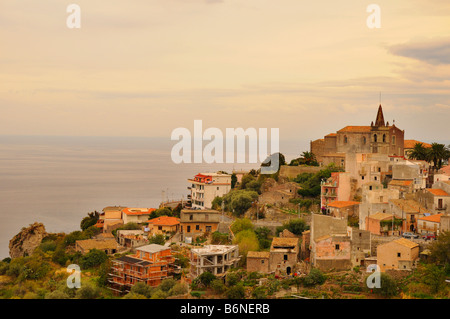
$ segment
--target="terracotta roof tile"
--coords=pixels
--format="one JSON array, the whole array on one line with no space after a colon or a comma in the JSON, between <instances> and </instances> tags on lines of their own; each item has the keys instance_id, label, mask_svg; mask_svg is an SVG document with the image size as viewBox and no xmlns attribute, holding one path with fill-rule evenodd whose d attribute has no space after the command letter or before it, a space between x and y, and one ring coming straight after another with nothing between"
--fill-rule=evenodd
<instances>
[{"instance_id":1,"label":"terracotta roof tile","mask_svg":"<svg viewBox=\"0 0 450 319\"><path fill-rule=\"evenodd\" d=\"M162 216L149 220L148 221L149 224L164 226L174 226L180 224L180 220L178 218L174 217L165 216Z\"/></svg>"},{"instance_id":2,"label":"terracotta roof tile","mask_svg":"<svg viewBox=\"0 0 450 319\"><path fill-rule=\"evenodd\" d=\"M358 132L356 133L363 132L370 132L371 130L371 126L347 126L337 132Z\"/></svg>"},{"instance_id":3,"label":"terracotta roof tile","mask_svg":"<svg viewBox=\"0 0 450 319\"><path fill-rule=\"evenodd\" d=\"M421 143L426 148L430 148L431 146L431 144L422 142L415 140L404 140L404 148L406 149L410 149L414 148L414 147L417 143Z\"/></svg>"},{"instance_id":4,"label":"terracotta roof tile","mask_svg":"<svg viewBox=\"0 0 450 319\"><path fill-rule=\"evenodd\" d=\"M443 190L439 189L425 189L436 196L449 196L449 194Z\"/></svg>"},{"instance_id":5,"label":"terracotta roof tile","mask_svg":"<svg viewBox=\"0 0 450 319\"><path fill-rule=\"evenodd\" d=\"M340 208L345 207L352 206L360 204L360 202L352 201L334 201L330 203L326 206Z\"/></svg>"},{"instance_id":6,"label":"terracotta roof tile","mask_svg":"<svg viewBox=\"0 0 450 319\"><path fill-rule=\"evenodd\" d=\"M409 248L413 248L419 246L417 243L411 241L404 238L402 238L392 241L394 242L407 247Z\"/></svg>"},{"instance_id":7,"label":"terracotta roof tile","mask_svg":"<svg viewBox=\"0 0 450 319\"><path fill-rule=\"evenodd\" d=\"M420 218L419 219L419 220L424 221L426 221L440 223L441 216L443 216L443 214L435 214L437 215L432 215Z\"/></svg>"}]
</instances>

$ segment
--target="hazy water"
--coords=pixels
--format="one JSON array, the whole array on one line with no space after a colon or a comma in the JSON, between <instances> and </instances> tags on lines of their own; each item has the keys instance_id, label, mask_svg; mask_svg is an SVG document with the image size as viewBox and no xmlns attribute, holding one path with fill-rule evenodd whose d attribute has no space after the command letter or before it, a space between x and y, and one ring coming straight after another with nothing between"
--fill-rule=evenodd
<instances>
[{"instance_id":1,"label":"hazy water","mask_svg":"<svg viewBox=\"0 0 450 319\"><path fill-rule=\"evenodd\" d=\"M44 224L48 232L70 232L79 229L79 223L87 213L95 210L100 211L106 206L117 205L141 207L158 207L162 199L180 199L188 194L187 179L199 172L214 172L218 170L246 169L257 168L257 164L174 164L170 158L170 151L173 144L169 139L154 138L78 137L32 137L0 136L0 258L8 257L9 253L8 245L10 239L24 227L36 221ZM292 155L282 149L298 149L296 140L281 145L280 149L288 158ZM306 151L307 142L303 146Z\"/></svg>"}]
</instances>

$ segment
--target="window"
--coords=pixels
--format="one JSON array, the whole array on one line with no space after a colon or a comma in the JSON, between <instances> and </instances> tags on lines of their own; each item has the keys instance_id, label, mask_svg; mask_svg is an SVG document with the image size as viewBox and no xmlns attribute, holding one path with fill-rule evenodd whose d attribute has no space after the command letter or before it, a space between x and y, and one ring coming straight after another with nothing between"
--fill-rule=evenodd
<instances>
[{"instance_id":1,"label":"window","mask_svg":"<svg viewBox=\"0 0 450 319\"><path fill-rule=\"evenodd\" d=\"M211 232L212 231L212 227L210 226L206 226L206 232Z\"/></svg>"},{"instance_id":2,"label":"window","mask_svg":"<svg viewBox=\"0 0 450 319\"><path fill-rule=\"evenodd\" d=\"M340 249L340 245L338 244L335 245L335 250L339 250Z\"/></svg>"},{"instance_id":3,"label":"window","mask_svg":"<svg viewBox=\"0 0 450 319\"><path fill-rule=\"evenodd\" d=\"M392 143L394 146L396 142L395 137L396 136L392 136Z\"/></svg>"},{"instance_id":4,"label":"window","mask_svg":"<svg viewBox=\"0 0 450 319\"><path fill-rule=\"evenodd\" d=\"M219 187L217 187L217 190L219 190Z\"/></svg>"},{"instance_id":5,"label":"window","mask_svg":"<svg viewBox=\"0 0 450 319\"><path fill-rule=\"evenodd\" d=\"M386 141L386 136L387 135L383 134L383 138L382 139L384 144Z\"/></svg>"},{"instance_id":6,"label":"window","mask_svg":"<svg viewBox=\"0 0 450 319\"><path fill-rule=\"evenodd\" d=\"M200 226L198 225L196 225L196 230L200 230Z\"/></svg>"},{"instance_id":7,"label":"window","mask_svg":"<svg viewBox=\"0 0 450 319\"><path fill-rule=\"evenodd\" d=\"M193 220L193 215L191 214L189 218L191 220Z\"/></svg>"},{"instance_id":8,"label":"window","mask_svg":"<svg viewBox=\"0 0 450 319\"><path fill-rule=\"evenodd\" d=\"M265 261L263 260L261 260L261 264L264 264Z\"/></svg>"},{"instance_id":9,"label":"window","mask_svg":"<svg viewBox=\"0 0 450 319\"><path fill-rule=\"evenodd\" d=\"M288 259L288 255L285 254L284 256L284 260L287 261Z\"/></svg>"},{"instance_id":10,"label":"window","mask_svg":"<svg viewBox=\"0 0 450 319\"><path fill-rule=\"evenodd\" d=\"M360 177L362 178L363 181L365 177L364 176Z\"/></svg>"},{"instance_id":11,"label":"window","mask_svg":"<svg viewBox=\"0 0 450 319\"><path fill-rule=\"evenodd\" d=\"M162 230L162 226L158 226L158 230Z\"/></svg>"},{"instance_id":12,"label":"window","mask_svg":"<svg viewBox=\"0 0 450 319\"><path fill-rule=\"evenodd\" d=\"M359 237L362 237L362 233L359 233Z\"/></svg>"},{"instance_id":13,"label":"window","mask_svg":"<svg viewBox=\"0 0 450 319\"><path fill-rule=\"evenodd\" d=\"M397 257L401 257L401 253L399 251L397 254Z\"/></svg>"},{"instance_id":14,"label":"window","mask_svg":"<svg viewBox=\"0 0 450 319\"><path fill-rule=\"evenodd\" d=\"M191 230L191 226L187 226L187 232L189 233Z\"/></svg>"},{"instance_id":15,"label":"window","mask_svg":"<svg viewBox=\"0 0 450 319\"><path fill-rule=\"evenodd\" d=\"M363 144L366 144L367 140L366 142L366 137L363 137Z\"/></svg>"},{"instance_id":16,"label":"window","mask_svg":"<svg viewBox=\"0 0 450 319\"><path fill-rule=\"evenodd\" d=\"M374 142L377 142L377 134L373 134L375 135L373 136Z\"/></svg>"},{"instance_id":17,"label":"window","mask_svg":"<svg viewBox=\"0 0 450 319\"><path fill-rule=\"evenodd\" d=\"M346 135L344 135L344 143L347 144L348 143L348 139Z\"/></svg>"}]
</instances>

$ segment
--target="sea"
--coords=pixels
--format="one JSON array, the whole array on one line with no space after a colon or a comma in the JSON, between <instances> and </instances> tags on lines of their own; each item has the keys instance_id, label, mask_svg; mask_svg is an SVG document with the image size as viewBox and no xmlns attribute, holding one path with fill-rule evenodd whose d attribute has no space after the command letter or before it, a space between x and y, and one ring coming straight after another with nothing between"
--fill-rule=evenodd
<instances>
[{"instance_id":1,"label":"sea","mask_svg":"<svg viewBox=\"0 0 450 319\"><path fill-rule=\"evenodd\" d=\"M0 136L0 258L9 257L9 240L23 228L35 222L43 223L47 232L63 232L68 233L80 229L80 220L94 210L100 212L106 206L151 207L157 208L162 201L187 199L189 184L187 180L200 172L209 172L258 169L260 164L242 163L211 163L188 163L174 164L170 155L174 142L167 138L129 137L79 137L57 136ZM292 139L280 141L280 150L285 156L287 161L298 156L309 148L309 141Z\"/></svg>"}]
</instances>

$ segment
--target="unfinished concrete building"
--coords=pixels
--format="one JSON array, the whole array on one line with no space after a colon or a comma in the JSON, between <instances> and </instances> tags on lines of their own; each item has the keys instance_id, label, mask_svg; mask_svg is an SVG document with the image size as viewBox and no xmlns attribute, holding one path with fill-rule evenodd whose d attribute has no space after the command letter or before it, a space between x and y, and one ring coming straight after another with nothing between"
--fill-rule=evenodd
<instances>
[{"instance_id":1,"label":"unfinished concrete building","mask_svg":"<svg viewBox=\"0 0 450 319\"><path fill-rule=\"evenodd\" d=\"M204 272L207 271L217 276L222 276L232 267L236 267L240 259L239 253L239 249L237 245L208 245L201 248L191 249L190 262L190 277L195 278Z\"/></svg>"}]
</instances>

